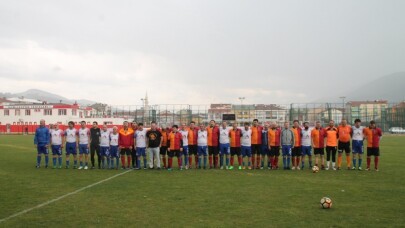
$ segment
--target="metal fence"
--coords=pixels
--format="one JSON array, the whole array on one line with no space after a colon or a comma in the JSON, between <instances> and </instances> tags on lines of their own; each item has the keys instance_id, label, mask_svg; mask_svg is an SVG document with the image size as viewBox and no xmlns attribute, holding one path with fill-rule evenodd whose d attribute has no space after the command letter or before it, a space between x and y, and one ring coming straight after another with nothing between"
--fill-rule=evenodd
<instances>
[{"instance_id":1,"label":"metal fence","mask_svg":"<svg viewBox=\"0 0 405 228\"><path fill-rule=\"evenodd\" d=\"M160 125L167 125L184 123L188 123L191 121L207 123L211 120L222 121L222 114L235 114L237 123L250 122L256 118L261 122L275 122L282 125L285 121L300 120L300 122L309 121L312 126L315 121L321 121L323 125L327 125L329 120L333 120L338 124L344 117L349 123L353 123L356 118L361 119L364 125L373 120L385 131L392 127L401 127L405 128L405 102L399 103L387 103L375 101L377 102L365 102L364 104L344 103L316 103L294 104L270 104L266 105L260 104L248 104L244 105L226 104L197 105L179 104L168 104L141 106L111 106L108 110L108 115L127 118L131 120L149 125L151 121L155 121Z\"/></svg>"}]
</instances>

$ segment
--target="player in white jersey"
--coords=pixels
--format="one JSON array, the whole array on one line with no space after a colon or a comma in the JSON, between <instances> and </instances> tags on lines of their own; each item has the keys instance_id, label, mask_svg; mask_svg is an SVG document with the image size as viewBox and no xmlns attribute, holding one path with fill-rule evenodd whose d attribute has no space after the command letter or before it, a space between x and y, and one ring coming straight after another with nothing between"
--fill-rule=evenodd
<instances>
[{"instance_id":1,"label":"player in white jersey","mask_svg":"<svg viewBox=\"0 0 405 228\"><path fill-rule=\"evenodd\" d=\"M242 133L241 142L241 151L243 162L242 161L243 166L242 169L246 169L245 164L245 157L248 157L248 168L249 170L252 169L251 164L252 161L251 160L252 154L251 149L251 145L252 131L249 126L251 125L247 122L244 123L244 128L241 129L241 135Z\"/></svg>"},{"instance_id":2,"label":"player in white jersey","mask_svg":"<svg viewBox=\"0 0 405 228\"><path fill-rule=\"evenodd\" d=\"M226 169L229 169L230 153L230 138L229 134L230 128L228 128L227 123L226 121L223 121L221 126L219 129L219 143L220 163L220 169L223 169L224 167L223 161L224 155L226 158Z\"/></svg>"},{"instance_id":3,"label":"player in white jersey","mask_svg":"<svg viewBox=\"0 0 405 228\"><path fill-rule=\"evenodd\" d=\"M66 169L69 169L70 161L70 154L72 154L74 159L74 164L73 168L76 169L77 167L77 155L78 137L78 133L76 129L74 127L74 123L73 121L69 121L68 125L68 129L66 129L64 133L66 145L65 147L66 153Z\"/></svg>"},{"instance_id":4,"label":"player in white jersey","mask_svg":"<svg viewBox=\"0 0 405 228\"><path fill-rule=\"evenodd\" d=\"M104 124L100 132L100 149L101 163L102 169L106 169L106 168L110 167L110 160L109 156L110 144L110 132L108 129L106 124ZM107 167L106 164L106 160L107 162Z\"/></svg>"},{"instance_id":5,"label":"player in white jersey","mask_svg":"<svg viewBox=\"0 0 405 228\"><path fill-rule=\"evenodd\" d=\"M202 123L200 125L200 129L198 130L197 143L198 148L197 151L199 157L198 162L198 168L201 169L202 165L201 167L202 160L204 163L203 168L206 169L207 163L207 158L208 154L207 152L208 134L206 130L206 126Z\"/></svg>"},{"instance_id":6,"label":"player in white jersey","mask_svg":"<svg viewBox=\"0 0 405 228\"><path fill-rule=\"evenodd\" d=\"M311 154L312 149L311 144L312 146L311 131L313 130L309 129L309 124L308 122L304 122L304 127L301 131L301 148L302 154L301 165L301 169L304 169L305 159L306 154L308 156L309 166L310 170L312 167L312 152Z\"/></svg>"},{"instance_id":7,"label":"player in white jersey","mask_svg":"<svg viewBox=\"0 0 405 228\"><path fill-rule=\"evenodd\" d=\"M362 171L362 166L361 168L362 163L363 145L364 137L365 139L364 132L364 127L360 125L362 124L360 119L356 119L353 127L352 128L352 136L351 134L352 140L352 149L353 153L352 162L353 166L352 169L355 170L356 168L356 156L357 154L358 162L358 169Z\"/></svg>"},{"instance_id":8,"label":"player in white jersey","mask_svg":"<svg viewBox=\"0 0 405 228\"><path fill-rule=\"evenodd\" d=\"M183 146L183 151L181 152L184 158L184 162L181 163L184 164L185 164L185 168L187 169L189 168L188 161L189 160L188 158L189 154L188 145L189 138L188 140L189 132L187 128L187 126L184 122L179 132L182 134Z\"/></svg>"},{"instance_id":9,"label":"player in white jersey","mask_svg":"<svg viewBox=\"0 0 405 228\"><path fill-rule=\"evenodd\" d=\"M81 121L81 127L78 132L79 138L79 158L80 164L79 169L83 169L83 167L86 171L88 168L88 159L90 144L90 130L86 127L86 123L85 121ZM83 161L83 154L84 156L84 162ZM83 163L84 164L84 168L83 165Z\"/></svg>"},{"instance_id":10,"label":"player in white jersey","mask_svg":"<svg viewBox=\"0 0 405 228\"><path fill-rule=\"evenodd\" d=\"M54 169L58 167L60 170L62 167L62 150L64 142L63 141L64 137L63 136L63 132L59 127L57 122L53 127L55 128L50 130L50 141L52 151L53 159L53 167ZM56 165L57 163L58 160L58 166Z\"/></svg>"},{"instance_id":11,"label":"player in white jersey","mask_svg":"<svg viewBox=\"0 0 405 228\"><path fill-rule=\"evenodd\" d=\"M137 166L135 169L139 170L141 167L141 156L143 157L144 169L147 169L147 165L146 148L146 137L147 129L145 128L143 128L143 123L139 123L138 125L138 129L135 132L134 137L135 141L134 143L136 147L137 162Z\"/></svg>"},{"instance_id":12,"label":"player in white jersey","mask_svg":"<svg viewBox=\"0 0 405 228\"><path fill-rule=\"evenodd\" d=\"M118 129L115 125L113 128L113 130L110 134L110 145L109 156L110 164L109 168L112 169L118 169L119 165L119 157L118 148L119 136ZM116 165L114 167L114 160L115 158L115 163Z\"/></svg>"}]
</instances>

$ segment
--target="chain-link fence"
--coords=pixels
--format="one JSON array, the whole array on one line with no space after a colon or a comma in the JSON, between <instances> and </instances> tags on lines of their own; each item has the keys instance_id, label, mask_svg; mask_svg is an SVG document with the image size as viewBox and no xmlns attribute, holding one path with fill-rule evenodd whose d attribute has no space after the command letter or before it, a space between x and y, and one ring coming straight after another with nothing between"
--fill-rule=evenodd
<instances>
[{"instance_id":1,"label":"chain-link fence","mask_svg":"<svg viewBox=\"0 0 405 228\"><path fill-rule=\"evenodd\" d=\"M258 119L261 122L275 122L281 125L286 121L298 120L301 122L308 121L312 126L315 121L321 121L322 125L327 125L329 120L333 120L338 124L344 117L349 123L353 123L355 119L362 119L363 125L367 125L369 121L374 120L384 131L388 131L392 127L401 127L405 128L405 102L397 103L390 103L378 101L370 102L327 103L284 104L222 104L200 105L176 104L168 104L141 106L112 106L108 108L109 115L116 117L122 117L149 125L151 121L155 121L160 125L167 125L184 123L188 123L192 121L206 123L211 120L222 121L224 114L234 114L237 123L250 122L254 119Z\"/></svg>"}]
</instances>

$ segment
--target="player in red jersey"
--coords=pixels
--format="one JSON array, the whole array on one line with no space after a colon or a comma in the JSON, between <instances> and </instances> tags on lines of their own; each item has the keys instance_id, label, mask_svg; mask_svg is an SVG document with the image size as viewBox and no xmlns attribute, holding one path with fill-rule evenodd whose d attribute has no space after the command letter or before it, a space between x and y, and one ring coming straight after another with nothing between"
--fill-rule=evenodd
<instances>
[{"instance_id":1,"label":"player in red jersey","mask_svg":"<svg viewBox=\"0 0 405 228\"><path fill-rule=\"evenodd\" d=\"M254 119L253 122L252 127L250 128L252 133L251 140L252 163L252 167L258 169L260 169L260 161L261 161L260 157L262 153L261 151L262 149L262 135L263 127L258 125L258 119ZM256 165L255 167L255 163L256 161Z\"/></svg>"},{"instance_id":2,"label":"player in red jersey","mask_svg":"<svg viewBox=\"0 0 405 228\"><path fill-rule=\"evenodd\" d=\"M371 160L371 156L374 156L374 160L375 170L379 171L378 167L380 152L379 148L380 142L382 135L382 131L381 129L376 127L376 123L372 120L370 123L369 127L365 128L364 131L364 135L367 141L367 169L365 170L369 171L370 169Z\"/></svg>"},{"instance_id":3,"label":"player in red jersey","mask_svg":"<svg viewBox=\"0 0 405 228\"><path fill-rule=\"evenodd\" d=\"M278 169L278 159L280 155L280 140L281 130L274 121L271 125L271 127L268 132L268 136L270 155L271 169Z\"/></svg>"},{"instance_id":4,"label":"player in red jersey","mask_svg":"<svg viewBox=\"0 0 405 228\"><path fill-rule=\"evenodd\" d=\"M241 146L241 140L242 134L241 129L239 129L237 124L235 121L233 124L233 128L229 131L230 143L230 155L231 153L230 160L230 168L231 170L234 169L234 157L236 154L238 161L238 165L239 165L238 169L242 169L242 165Z\"/></svg>"},{"instance_id":5,"label":"player in red jersey","mask_svg":"<svg viewBox=\"0 0 405 228\"><path fill-rule=\"evenodd\" d=\"M182 137L183 138L182 134L178 131L178 126L173 124L172 128L172 132L168 134L168 140L167 142L168 146L168 150L167 148L169 158L168 161L168 171L172 171L172 160L174 156L176 156L178 161L178 166L181 171L182 169L182 161L183 141Z\"/></svg>"},{"instance_id":6,"label":"player in red jersey","mask_svg":"<svg viewBox=\"0 0 405 228\"><path fill-rule=\"evenodd\" d=\"M210 121L210 125L211 126L207 127L208 147L209 159L210 169L212 169L214 164L214 168L218 168L218 163L219 157L218 159L219 151L219 128L216 124L214 120L212 120ZM213 164L213 160L214 158L214 162Z\"/></svg>"},{"instance_id":7,"label":"player in red jersey","mask_svg":"<svg viewBox=\"0 0 405 228\"><path fill-rule=\"evenodd\" d=\"M122 169L128 168L129 169L130 168L132 159L131 158L131 150L133 149L134 141L134 132L130 127L129 129L129 125L128 121L124 121L123 126L124 127L119 130L119 142L118 142L120 150ZM127 158L127 166L125 166L125 158Z\"/></svg>"},{"instance_id":8,"label":"player in red jersey","mask_svg":"<svg viewBox=\"0 0 405 228\"><path fill-rule=\"evenodd\" d=\"M192 164L193 156L194 154L195 160L195 168L199 167L198 166L198 144L197 146L198 132L199 128L196 127L194 121L191 121L189 127L188 132L189 130L188 137L189 135L188 141L189 159L189 166L190 170L192 168Z\"/></svg>"}]
</instances>

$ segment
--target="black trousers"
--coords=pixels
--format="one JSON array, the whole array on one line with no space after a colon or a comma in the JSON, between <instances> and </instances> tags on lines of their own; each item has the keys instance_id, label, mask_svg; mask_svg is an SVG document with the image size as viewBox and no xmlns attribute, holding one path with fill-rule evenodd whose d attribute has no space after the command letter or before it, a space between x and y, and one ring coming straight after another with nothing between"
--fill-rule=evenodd
<instances>
[{"instance_id":1,"label":"black trousers","mask_svg":"<svg viewBox=\"0 0 405 228\"><path fill-rule=\"evenodd\" d=\"M338 148L334 147L327 146L326 149L327 157L327 161L330 161L331 154L332 156L332 162L335 162L336 160L336 155L337 149Z\"/></svg>"},{"instance_id":2,"label":"black trousers","mask_svg":"<svg viewBox=\"0 0 405 228\"><path fill-rule=\"evenodd\" d=\"M100 169L101 162L100 149L99 145L90 144L92 145L90 145L91 159L92 167L96 166L95 165L95 161L94 156L96 152L97 154L98 166Z\"/></svg>"},{"instance_id":3,"label":"black trousers","mask_svg":"<svg viewBox=\"0 0 405 228\"><path fill-rule=\"evenodd\" d=\"M132 167L137 168L136 165L137 167L137 160L136 149L134 148L132 148L131 152L132 166Z\"/></svg>"}]
</instances>

